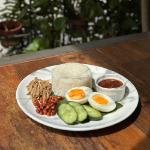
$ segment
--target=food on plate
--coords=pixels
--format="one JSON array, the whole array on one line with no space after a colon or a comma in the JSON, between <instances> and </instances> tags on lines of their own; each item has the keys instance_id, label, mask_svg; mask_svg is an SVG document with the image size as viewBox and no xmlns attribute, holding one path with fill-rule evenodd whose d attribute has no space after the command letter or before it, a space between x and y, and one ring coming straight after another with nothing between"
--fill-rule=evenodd
<instances>
[{"instance_id":1,"label":"food on plate","mask_svg":"<svg viewBox=\"0 0 150 150\"><path fill-rule=\"evenodd\" d=\"M92 88L92 74L90 68L88 66L78 63L67 63L59 65L52 70L52 88L53 92L57 95L65 96L65 93L72 88L82 86L86 86L90 88Z\"/></svg>"},{"instance_id":2,"label":"food on plate","mask_svg":"<svg viewBox=\"0 0 150 150\"><path fill-rule=\"evenodd\" d=\"M82 105L76 102L60 102L62 103L58 103L56 107L57 108L56 110L58 115L64 122L68 124L72 124L79 122L83 123L83 122L91 120L92 121L100 120L102 117L102 116L101 112L93 108L89 105Z\"/></svg>"},{"instance_id":3,"label":"food on plate","mask_svg":"<svg viewBox=\"0 0 150 150\"><path fill-rule=\"evenodd\" d=\"M115 79L105 79L99 82L98 83L99 86L106 88L115 88L119 87L123 85L122 81Z\"/></svg>"},{"instance_id":4,"label":"food on plate","mask_svg":"<svg viewBox=\"0 0 150 150\"><path fill-rule=\"evenodd\" d=\"M88 101L92 107L102 112L109 112L115 109L116 107L116 105L114 101L108 96L99 92L94 92L89 96Z\"/></svg>"},{"instance_id":5,"label":"food on plate","mask_svg":"<svg viewBox=\"0 0 150 150\"><path fill-rule=\"evenodd\" d=\"M89 105L82 105L86 110L87 111L89 120L94 121L99 120L103 117L102 116L101 112L96 109L95 109Z\"/></svg>"},{"instance_id":6,"label":"food on plate","mask_svg":"<svg viewBox=\"0 0 150 150\"><path fill-rule=\"evenodd\" d=\"M69 104L72 106L73 106L77 113L78 117L77 121L82 122L86 119L87 119L88 115L88 114L86 110L81 104L75 102L71 102L70 100Z\"/></svg>"},{"instance_id":7,"label":"food on plate","mask_svg":"<svg viewBox=\"0 0 150 150\"><path fill-rule=\"evenodd\" d=\"M57 104L56 110L58 115L64 122L68 124L72 124L76 122L78 118L78 115L73 106L72 106L66 102L61 102Z\"/></svg>"},{"instance_id":8,"label":"food on plate","mask_svg":"<svg viewBox=\"0 0 150 150\"><path fill-rule=\"evenodd\" d=\"M52 84L47 80L43 80L39 79L36 77L26 86L28 91L28 95L30 95L30 99L31 99L36 109L36 112L42 115L52 116L56 114L56 111L58 115L65 123L69 124L73 124L78 122L82 122L88 120L100 120L102 117L102 112L109 112L115 109L116 107L116 103L108 96L99 92L92 92L94 91L90 88L91 86L91 75L86 66L79 64L81 65L79 69L81 73L81 70L87 71L82 78L78 77L78 79L76 73L69 72L69 76L63 74L63 77L55 74L58 70L56 70L61 68L62 69L67 69L62 67L60 68L59 67L54 70L53 75ZM67 83L67 87L65 90L59 91L55 92L61 93L65 91L69 87L71 87L67 92L65 94L65 98L61 95L62 96L57 96L56 95L52 89L54 83L54 87L60 83L61 81L60 87L64 89ZM77 83L75 82L83 83L90 86L90 87L86 86L82 86L72 87L72 83ZM77 66L78 66L78 63L67 63L69 64L65 64L65 66L75 67L76 68L72 71L75 71ZM63 103L58 100L62 100L63 99ZM88 101L89 105L85 105ZM64 101L65 100L66 98L67 102Z\"/></svg>"},{"instance_id":9,"label":"food on plate","mask_svg":"<svg viewBox=\"0 0 150 150\"><path fill-rule=\"evenodd\" d=\"M50 96L52 92L52 88L51 88L52 86L50 82L49 84L49 80L43 80L39 79L36 77L35 76L34 80L33 80L26 86L28 91L27 95L30 95L30 99L32 100L34 107L35 105L36 111L36 112L40 114L40 115L44 115L43 114L48 116L52 116L56 114L56 106L58 102L59 104L59 100L61 100L64 98L61 96L56 96L58 97L52 96Z\"/></svg>"},{"instance_id":10,"label":"food on plate","mask_svg":"<svg viewBox=\"0 0 150 150\"><path fill-rule=\"evenodd\" d=\"M116 74L106 74L103 76L99 76L95 81L96 89L97 91L106 95L113 99L113 101L117 102L123 99L125 95L126 87L127 80L122 76L118 74L114 73Z\"/></svg>"},{"instance_id":11,"label":"food on plate","mask_svg":"<svg viewBox=\"0 0 150 150\"><path fill-rule=\"evenodd\" d=\"M72 88L66 92L65 96L67 100L67 101L71 101L76 102L80 104L83 104L87 102L88 100L89 95L93 92L91 88L84 86L80 86L82 87L78 87Z\"/></svg>"},{"instance_id":12,"label":"food on plate","mask_svg":"<svg viewBox=\"0 0 150 150\"><path fill-rule=\"evenodd\" d=\"M33 102L34 107L35 105L36 111L36 112L40 114L41 115L54 116L56 113L56 106L58 102L59 104L58 98L54 97L55 96L50 96L49 98L44 101L44 104L43 101L43 97L40 97L40 99Z\"/></svg>"},{"instance_id":13,"label":"food on plate","mask_svg":"<svg viewBox=\"0 0 150 150\"><path fill-rule=\"evenodd\" d=\"M31 81L26 87L27 87L27 91L28 91L27 95L30 95L30 98L32 101L33 102L37 100L39 100L39 99L42 95L43 101L43 102L47 99L48 99L50 95L52 92L52 84L48 81L50 80L43 80L39 79L36 77L35 76L34 80Z\"/></svg>"}]
</instances>

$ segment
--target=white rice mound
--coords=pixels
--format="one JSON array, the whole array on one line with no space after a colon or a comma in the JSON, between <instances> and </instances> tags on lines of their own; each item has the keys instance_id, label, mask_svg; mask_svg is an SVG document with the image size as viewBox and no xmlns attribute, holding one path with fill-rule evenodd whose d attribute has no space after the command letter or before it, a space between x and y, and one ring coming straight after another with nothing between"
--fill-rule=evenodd
<instances>
[{"instance_id":1,"label":"white rice mound","mask_svg":"<svg viewBox=\"0 0 150 150\"><path fill-rule=\"evenodd\" d=\"M66 63L56 66L52 71L52 90L54 93L55 94L59 96L65 96L65 93L72 88L82 86L86 86L90 88L92 88L92 75L91 71L89 67L80 63Z\"/></svg>"}]
</instances>

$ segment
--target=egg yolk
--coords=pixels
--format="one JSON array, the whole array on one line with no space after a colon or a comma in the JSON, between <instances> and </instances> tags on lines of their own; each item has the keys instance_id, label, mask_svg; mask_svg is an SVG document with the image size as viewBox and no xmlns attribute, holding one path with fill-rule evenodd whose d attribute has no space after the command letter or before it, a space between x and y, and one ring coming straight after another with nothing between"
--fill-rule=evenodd
<instances>
[{"instance_id":1,"label":"egg yolk","mask_svg":"<svg viewBox=\"0 0 150 150\"><path fill-rule=\"evenodd\" d=\"M68 94L69 98L73 100L79 100L85 97L85 92L81 89L72 89Z\"/></svg>"},{"instance_id":2,"label":"egg yolk","mask_svg":"<svg viewBox=\"0 0 150 150\"><path fill-rule=\"evenodd\" d=\"M94 95L92 96L92 100L93 100L98 103L104 105L108 103L108 100L98 95Z\"/></svg>"}]
</instances>

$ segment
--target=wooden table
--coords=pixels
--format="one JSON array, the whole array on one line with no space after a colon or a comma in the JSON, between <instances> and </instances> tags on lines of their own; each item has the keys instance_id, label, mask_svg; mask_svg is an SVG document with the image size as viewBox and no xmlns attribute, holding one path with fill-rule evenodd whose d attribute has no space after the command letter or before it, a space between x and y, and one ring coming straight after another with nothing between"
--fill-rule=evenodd
<instances>
[{"instance_id":1,"label":"wooden table","mask_svg":"<svg viewBox=\"0 0 150 150\"><path fill-rule=\"evenodd\" d=\"M107 150L105 149L111 150L115 149L120 150L150 150L150 37L133 40L130 40L126 42L119 42L119 43L96 47L72 52L64 53L57 55L24 61L0 66L0 84L1 82L0 91L1 98L0 111L0 149L3 150L13 149L18 150L45 150L49 149L69 150L81 149L90 150ZM21 80L31 73L39 69L49 66L61 64L67 62L76 62L104 67L117 72L124 76L134 84L138 91L140 99L139 104L133 114L123 121L113 126L102 129L91 131L77 132L60 130L45 126L29 118L19 107L16 100L16 90Z\"/></svg>"}]
</instances>

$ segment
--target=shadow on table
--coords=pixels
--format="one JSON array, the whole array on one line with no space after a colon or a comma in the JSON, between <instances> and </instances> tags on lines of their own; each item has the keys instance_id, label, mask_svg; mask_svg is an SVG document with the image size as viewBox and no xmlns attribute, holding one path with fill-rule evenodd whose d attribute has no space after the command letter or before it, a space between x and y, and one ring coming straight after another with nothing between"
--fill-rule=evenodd
<instances>
[{"instance_id":1,"label":"shadow on table","mask_svg":"<svg viewBox=\"0 0 150 150\"><path fill-rule=\"evenodd\" d=\"M141 102L140 99L137 107L135 110L128 118L121 122L117 124L107 128L103 129L102 130L103 135L107 135L115 133L120 131L126 128L132 124L138 117L140 115L141 109Z\"/></svg>"},{"instance_id":2,"label":"shadow on table","mask_svg":"<svg viewBox=\"0 0 150 150\"><path fill-rule=\"evenodd\" d=\"M94 147L98 147L96 148L99 149L100 144L104 149L105 147L104 143L106 142L109 146L109 140L107 139L107 135L110 135L114 133L114 134L122 130L123 130L131 125L138 117L141 111L141 104L140 99L138 105L136 109L133 113L133 114L123 121L117 124L107 128L90 131L84 131L80 132L74 131L70 131L60 130L48 127L41 124L34 122L38 125L36 126L40 126L40 128L42 128L44 133L48 133L50 136L53 132L54 134L52 135L58 135L59 141L61 138L62 142L62 143L67 142L69 139L70 143L68 144L75 143L73 144L78 145L82 148L89 149ZM115 136L116 135L113 135L113 139ZM103 138L103 136L104 136L106 137ZM136 149L131 149L134 150ZM56 138L55 140L57 140ZM135 147L137 147L136 145ZM101 138L102 137L102 140ZM99 141L96 141L97 140Z\"/></svg>"},{"instance_id":3,"label":"shadow on table","mask_svg":"<svg viewBox=\"0 0 150 150\"><path fill-rule=\"evenodd\" d=\"M121 122L117 124L110 127L109 127L102 129L91 131L95 134L96 138L98 136L103 136L115 133L120 131L126 128L132 124L138 117L141 111L141 104L140 99L138 105L136 109L128 118ZM81 133L81 137L85 135L84 133L83 135L84 132L75 132L80 134ZM90 131L85 131L88 132L92 132Z\"/></svg>"}]
</instances>

